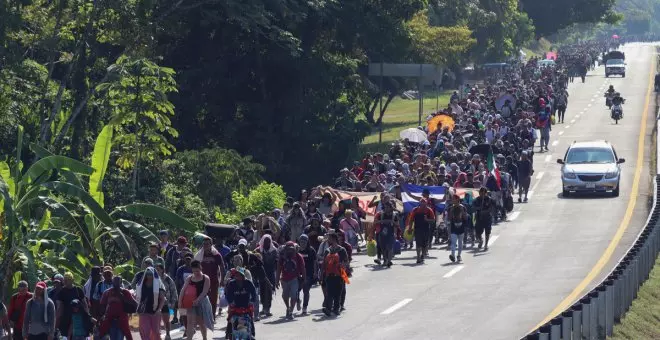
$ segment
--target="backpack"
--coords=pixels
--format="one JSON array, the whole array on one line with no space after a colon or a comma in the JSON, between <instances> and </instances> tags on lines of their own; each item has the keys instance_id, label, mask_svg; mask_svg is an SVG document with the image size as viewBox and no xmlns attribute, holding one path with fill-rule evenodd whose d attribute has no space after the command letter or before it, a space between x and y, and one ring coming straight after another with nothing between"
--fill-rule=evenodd
<instances>
[{"instance_id":1,"label":"backpack","mask_svg":"<svg viewBox=\"0 0 660 340\"><path fill-rule=\"evenodd\" d=\"M282 267L282 271L285 273L297 274L297 264L294 258L295 257L285 257L283 260Z\"/></svg>"},{"instance_id":2,"label":"backpack","mask_svg":"<svg viewBox=\"0 0 660 340\"><path fill-rule=\"evenodd\" d=\"M325 271L325 275L328 276L332 275L341 276L341 267L339 254L336 252L330 252L326 257Z\"/></svg>"}]
</instances>

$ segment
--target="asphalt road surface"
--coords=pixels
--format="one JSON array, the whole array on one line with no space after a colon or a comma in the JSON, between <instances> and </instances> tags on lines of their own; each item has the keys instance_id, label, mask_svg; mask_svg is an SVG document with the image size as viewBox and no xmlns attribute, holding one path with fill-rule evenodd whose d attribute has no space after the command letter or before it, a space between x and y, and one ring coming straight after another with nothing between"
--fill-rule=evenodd
<instances>
[{"instance_id":1,"label":"asphalt road surface","mask_svg":"<svg viewBox=\"0 0 660 340\"><path fill-rule=\"evenodd\" d=\"M486 252L467 249L460 265L450 263L446 246L434 247L425 265L416 265L414 251L405 251L396 258L392 269L381 269L374 266L372 260L364 255L354 256L355 275L347 289L346 311L340 317L326 318L321 312L322 294L319 287L313 289L310 304L311 315L288 321L284 319L285 309L278 292L272 311L274 316L257 323L257 339L289 339L339 340L344 339L518 339L571 304L605 277L633 241L646 220L651 178L649 168L651 136L654 120L652 93L655 53L655 47L649 44L629 44L624 47L627 65L627 78L605 78L603 66L590 72L584 85L578 78L569 87L570 96L565 123L552 126L550 151L534 155L535 171L529 203L517 204L507 222L494 226L490 249ZM556 164L556 158L562 158L570 142L596 139L611 141L620 157L624 158L620 197L596 195L561 197L560 165ZM611 83L627 100L624 106L624 119L615 126L604 103L603 94ZM221 338L224 334L224 320L219 319L213 338ZM174 332L172 338L180 338L181 332Z\"/></svg>"}]
</instances>

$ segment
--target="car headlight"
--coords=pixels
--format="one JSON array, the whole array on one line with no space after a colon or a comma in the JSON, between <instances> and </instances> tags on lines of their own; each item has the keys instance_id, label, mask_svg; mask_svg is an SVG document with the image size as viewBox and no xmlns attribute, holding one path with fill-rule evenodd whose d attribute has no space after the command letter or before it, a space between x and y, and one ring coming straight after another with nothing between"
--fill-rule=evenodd
<instances>
[{"instance_id":1,"label":"car headlight","mask_svg":"<svg viewBox=\"0 0 660 340\"><path fill-rule=\"evenodd\" d=\"M576 179L576 177L577 177L575 173L571 172L565 172L563 175L565 179Z\"/></svg>"},{"instance_id":2,"label":"car headlight","mask_svg":"<svg viewBox=\"0 0 660 340\"><path fill-rule=\"evenodd\" d=\"M610 171L612 172L608 172L605 174L605 178L608 179L612 179L617 177L618 175L618 171Z\"/></svg>"}]
</instances>

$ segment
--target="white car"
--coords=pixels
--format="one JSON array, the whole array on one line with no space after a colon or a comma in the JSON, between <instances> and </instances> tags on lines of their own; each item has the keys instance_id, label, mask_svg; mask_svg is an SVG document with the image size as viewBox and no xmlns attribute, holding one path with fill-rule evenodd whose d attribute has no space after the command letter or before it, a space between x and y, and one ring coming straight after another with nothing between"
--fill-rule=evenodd
<instances>
[{"instance_id":1,"label":"white car","mask_svg":"<svg viewBox=\"0 0 660 340\"><path fill-rule=\"evenodd\" d=\"M611 191L613 196L619 196L620 186L621 164L625 162L625 158L619 158L613 146L608 141L592 141L588 142L573 142L566 152L564 159L558 159L557 162L562 165L561 171L562 183L562 193L564 197L568 197L571 192L604 192Z\"/></svg>"}]
</instances>

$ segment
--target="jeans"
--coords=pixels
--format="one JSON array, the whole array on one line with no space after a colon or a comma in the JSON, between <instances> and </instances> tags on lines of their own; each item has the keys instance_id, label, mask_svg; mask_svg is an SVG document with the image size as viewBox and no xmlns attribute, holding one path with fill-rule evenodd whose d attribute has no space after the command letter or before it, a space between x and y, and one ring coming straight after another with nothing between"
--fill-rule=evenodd
<instances>
[{"instance_id":1,"label":"jeans","mask_svg":"<svg viewBox=\"0 0 660 340\"><path fill-rule=\"evenodd\" d=\"M454 256L455 254L456 248L458 248L458 256L461 256L461 254L463 247L463 234L455 234L453 233L449 236L451 236L451 255Z\"/></svg>"},{"instance_id":2,"label":"jeans","mask_svg":"<svg viewBox=\"0 0 660 340\"><path fill-rule=\"evenodd\" d=\"M301 286L299 290L299 292L303 292L303 299L301 300L299 296L298 299L300 301L302 301L302 306L306 309L308 305L310 298L310 292L312 285L314 281L312 277L307 277L304 282Z\"/></svg>"},{"instance_id":3,"label":"jeans","mask_svg":"<svg viewBox=\"0 0 660 340\"><path fill-rule=\"evenodd\" d=\"M254 304L254 314L255 316L259 316L260 310L260 293L259 295L260 289L260 285L255 286L257 294L255 294L255 298L253 302Z\"/></svg>"}]
</instances>

